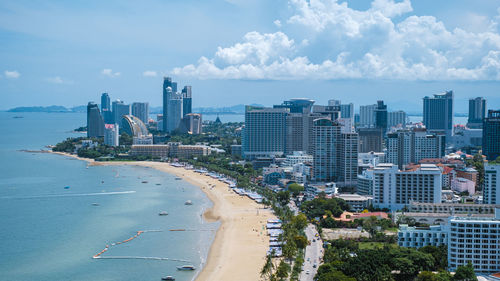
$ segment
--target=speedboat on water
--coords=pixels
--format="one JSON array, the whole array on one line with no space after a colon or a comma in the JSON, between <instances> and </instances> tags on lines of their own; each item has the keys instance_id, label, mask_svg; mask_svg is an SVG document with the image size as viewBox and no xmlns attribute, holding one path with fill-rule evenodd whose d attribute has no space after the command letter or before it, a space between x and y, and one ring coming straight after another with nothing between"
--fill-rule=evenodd
<instances>
[{"instance_id":1,"label":"speedboat on water","mask_svg":"<svg viewBox=\"0 0 500 281\"><path fill-rule=\"evenodd\" d=\"M165 276L167 277L163 277L160 279L166 281L169 280L174 280L176 279L172 276Z\"/></svg>"},{"instance_id":2,"label":"speedboat on water","mask_svg":"<svg viewBox=\"0 0 500 281\"><path fill-rule=\"evenodd\" d=\"M182 266L178 266L177 269L183 271L195 270L196 268L192 265L184 265Z\"/></svg>"},{"instance_id":3,"label":"speedboat on water","mask_svg":"<svg viewBox=\"0 0 500 281\"><path fill-rule=\"evenodd\" d=\"M191 200L187 200L185 203L185 205L192 205L193 204Z\"/></svg>"},{"instance_id":4,"label":"speedboat on water","mask_svg":"<svg viewBox=\"0 0 500 281\"><path fill-rule=\"evenodd\" d=\"M159 211L159 216L165 216L169 214L165 211L161 211L160 213Z\"/></svg>"}]
</instances>

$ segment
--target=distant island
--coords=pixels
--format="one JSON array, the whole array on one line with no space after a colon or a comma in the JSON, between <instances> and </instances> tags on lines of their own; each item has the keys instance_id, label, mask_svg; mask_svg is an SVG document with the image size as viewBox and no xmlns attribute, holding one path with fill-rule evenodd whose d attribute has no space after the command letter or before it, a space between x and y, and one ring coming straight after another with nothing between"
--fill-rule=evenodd
<instances>
[{"instance_id":1,"label":"distant island","mask_svg":"<svg viewBox=\"0 0 500 281\"><path fill-rule=\"evenodd\" d=\"M86 106L78 106L70 108L67 108L63 106L51 105L53 106L39 106L21 107L17 107L7 110L9 112L44 112L51 113L70 112L86 112Z\"/></svg>"},{"instance_id":2,"label":"distant island","mask_svg":"<svg viewBox=\"0 0 500 281\"><path fill-rule=\"evenodd\" d=\"M78 112L82 113L86 112L87 108L85 105L77 106L69 108L62 106L53 105L51 106L39 106L21 107L17 107L7 110L9 112L45 112L49 113L74 112ZM245 105L240 104L228 107L204 107L194 108L194 111L199 113L208 115L213 114L244 114L245 110ZM163 113L163 107L150 107L150 114L159 114ZM252 104L252 106L263 106L256 104Z\"/></svg>"}]
</instances>

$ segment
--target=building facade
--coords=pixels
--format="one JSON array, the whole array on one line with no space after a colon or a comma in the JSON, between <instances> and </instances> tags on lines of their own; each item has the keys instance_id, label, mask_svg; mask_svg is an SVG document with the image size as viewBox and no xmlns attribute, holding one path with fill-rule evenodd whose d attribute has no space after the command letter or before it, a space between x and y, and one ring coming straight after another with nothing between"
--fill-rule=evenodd
<instances>
[{"instance_id":1,"label":"building facade","mask_svg":"<svg viewBox=\"0 0 500 281\"><path fill-rule=\"evenodd\" d=\"M393 112L388 112L387 122L387 126L388 128L395 127L400 127L404 128L406 126L407 120L407 116L406 112L402 111L395 111Z\"/></svg>"},{"instance_id":2,"label":"building facade","mask_svg":"<svg viewBox=\"0 0 500 281\"><path fill-rule=\"evenodd\" d=\"M488 110L488 116L484 120L483 126L482 149L483 153L487 158L487 160L494 160L500 156L500 110Z\"/></svg>"},{"instance_id":3,"label":"building facade","mask_svg":"<svg viewBox=\"0 0 500 281\"><path fill-rule=\"evenodd\" d=\"M453 101L453 91L447 91L441 94L436 94L432 97L427 96L423 98L423 122L427 129L427 130L432 131L444 132L450 140L453 135L453 114L454 110Z\"/></svg>"},{"instance_id":4,"label":"building facade","mask_svg":"<svg viewBox=\"0 0 500 281\"><path fill-rule=\"evenodd\" d=\"M105 124L104 144L110 146L119 146L119 125L117 124Z\"/></svg>"},{"instance_id":5,"label":"building facade","mask_svg":"<svg viewBox=\"0 0 500 281\"><path fill-rule=\"evenodd\" d=\"M90 102L89 102L87 106L87 137L91 138L94 137L103 137L104 135L104 120L100 112L98 105L94 103Z\"/></svg>"},{"instance_id":6,"label":"building facade","mask_svg":"<svg viewBox=\"0 0 500 281\"><path fill-rule=\"evenodd\" d=\"M476 97L478 98L469 99L469 113L468 118L467 127L473 129L481 129L483 124L483 121L486 116L486 101L485 99L481 97Z\"/></svg>"},{"instance_id":7,"label":"building facade","mask_svg":"<svg viewBox=\"0 0 500 281\"><path fill-rule=\"evenodd\" d=\"M400 247L404 247L419 248L427 246L436 246L447 245L448 241L448 233L446 230L446 226L442 225L433 225L429 227L409 227L408 225L402 224L398 231L398 244Z\"/></svg>"},{"instance_id":8,"label":"building facade","mask_svg":"<svg viewBox=\"0 0 500 281\"><path fill-rule=\"evenodd\" d=\"M140 119L143 123L148 124L149 116L149 103L145 102L134 102L133 104L132 102L132 107L131 114L135 116Z\"/></svg>"},{"instance_id":9,"label":"building facade","mask_svg":"<svg viewBox=\"0 0 500 281\"><path fill-rule=\"evenodd\" d=\"M249 160L259 157L271 157L280 156L284 154L286 146L286 117L288 113L288 109L284 108L270 108L247 106L245 113L245 126L242 141L244 157Z\"/></svg>"},{"instance_id":10,"label":"building facade","mask_svg":"<svg viewBox=\"0 0 500 281\"><path fill-rule=\"evenodd\" d=\"M383 152L383 130L379 128L360 128L357 130L359 137L359 153L378 152Z\"/></svg>"},{"instance_id":11,"label":"building facade","mask_svg":"<svg viewBox=\"0 0 500 281\"><path fill-rule=\"evenodd\" d=\"M500 164L485 164L484 168L485 172L484 180L483 199L484 204L500 204Z\"/></svg>"},{"instance_id":12,"label":"building facade","mask_svg":"<svg viewBox=\"0 0 500 281\"><path fill-rule=\"evenodd\" d=\"M359 125L360 127L371 128L375 126L375 109L378 107L375 104L373 105L360 106L360 111L359 116L360 120L359 121Z\"/></svg>"},{"instance_id":13,"label":"building facade","mask_svg":"<svg viewBox=\"0 0 500 281\"><path fill-rule=\"evenodd\" d=\"M112 103L113 122L117 124L121 127L123 127L123 124L121 123L123 115L129 115L131 114L131 110L130 105L126 104L125 105L123 101L117 100Z\"/></svg>"}]
</instances>

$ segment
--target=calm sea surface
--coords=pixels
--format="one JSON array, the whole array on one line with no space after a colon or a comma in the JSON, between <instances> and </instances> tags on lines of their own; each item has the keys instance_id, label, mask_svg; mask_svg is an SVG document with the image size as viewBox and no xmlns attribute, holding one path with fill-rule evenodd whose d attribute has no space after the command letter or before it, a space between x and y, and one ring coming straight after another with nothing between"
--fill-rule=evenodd
<instances>
[{"instance_id":1,"label":"calm sea surface","mask_svg":"<svg viewBox=\"0 0 500 281\"><path fill-rule=\"evenodd\" d=\"M173 275L178 280L191 280L199 270L206 256L218 225L205 223L201 218L202 211L211 206L211 202L198 188L183 181L175 180L173 176L149 168L133 167L87 167L86 162L51 154L20 152L21 149L42 149L45 145L54 144L63 139L82 135L69 132L85 123L86 113L12 113L0 112L0 126L2 133L0 140L0 248L0 280L158 280L165 275ZM185 261L141 259L91 259L108 244L128 239L141 230L160 230L160 232L146 232L129 242L111 247L102 257L156 257L185 260ZM175 266L193 264L199 269L194 272L178 272ZM167 211L169 216L158 216L159 211ZM190 206L183 205L186 200L192 200L194 204ZM185 229L189 231L172 232L168 229ZM21 115L25 118L12 118Z\"/></svg>"}]
</instances>

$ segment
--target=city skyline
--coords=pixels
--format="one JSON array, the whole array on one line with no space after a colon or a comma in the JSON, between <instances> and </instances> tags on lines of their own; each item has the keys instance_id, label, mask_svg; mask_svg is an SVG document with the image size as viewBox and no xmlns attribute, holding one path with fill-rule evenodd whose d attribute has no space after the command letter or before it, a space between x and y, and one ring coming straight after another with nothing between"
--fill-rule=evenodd
<instances>
[{"instance_id":1,"label":"city skyline","mask_svg":"<svg viewBox=\"0 0 500 281\"><path fill-rule=\"evenodd\" d=\"M163 75L173 76L181 85L190 84L200 93L193 107L257 103L265 98L266 106L295 97L309 97L324 105L331 98L356 105L374 104L379 99L385 100L390 110L421 111L418 99L452 89L455 94L456 112L467 113L469 98L480 96L487 98L490 109L500 108L497 55L500 48L498 29L498 11L494 1L481 1L480 6L463 1L436 4L429 1L357 1L353 3L318 1L308 4L302 1L248 2L232 0L192 4L192 1L163 3L151 0L139 7L132 3L108 4L46 4L30 5L20 2L6 2L1 5L0 37L4 43L0 76L0 90L5 100L0 111L17 106L54 105L72 106L85 104L97 93L106 92L129 101L145 100L154 106L161 105L162 98L157 86ZM389 63L380 50L390 41L397 48L409 42L415 45L416 50L401 50L396 52L406 68L402 71ZM294 72L284 62L300 65L300 57L305 59L304 67L319 70L310 72L299 69ZM369 53L383 69L392 69L393 73L377 68L367 71ZM305 15L324 13L326 20L318 21ZM163 10L184 11L169 14L169 23L165 22ZM261 74L242 73L244 64ZM410 41L416 31L422 38L421 42ZM349 25L338 24L337 18L349 19ZM224 35L209 36L219 29L225 29ZM331 61L338 69L323 68ZM100 13L91 14L92 7L100 8ZM275 62L278 67L272 73L268 71ZM170 36L157 36L170 29ZM255 22L253 14L258 14L261 20ZM473 50L475 56L464 56ZM18 95L29 97L19 101ZM453 47L444 41L455 42ZM415 29L408 30L410 22ZM410 51L416 56L407 56Z\"/></svg>"}]
</instances>

